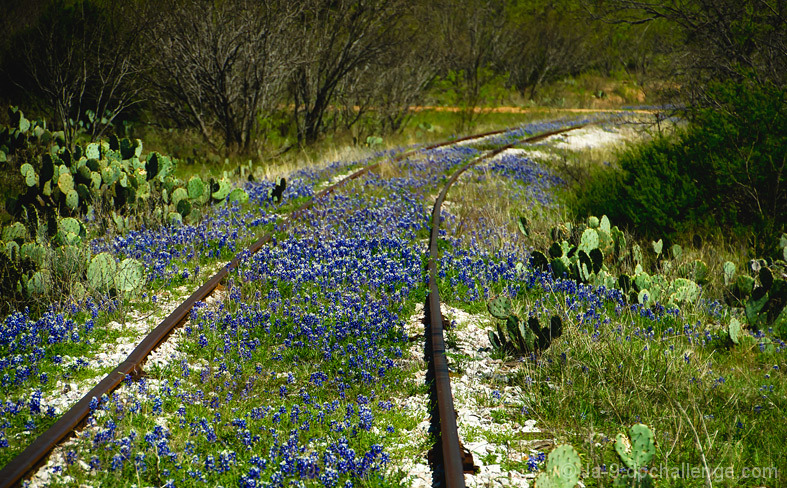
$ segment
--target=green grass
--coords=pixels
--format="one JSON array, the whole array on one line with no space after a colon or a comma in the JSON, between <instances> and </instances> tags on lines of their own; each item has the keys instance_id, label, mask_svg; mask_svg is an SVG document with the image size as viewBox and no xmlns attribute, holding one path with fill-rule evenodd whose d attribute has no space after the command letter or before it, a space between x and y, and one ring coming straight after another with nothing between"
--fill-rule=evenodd
<instances>
[{"instance_id":1,"label":"green grass","mask_svg":"<svg viewBox=\"0 0 787 488\"><path fill-rule=\"evenodd\" d=\"M479 393L475 398L480 407L492 408L491 417L496 424L523 424L530 419L537 419L541 439L554 437L558 443L569 443L579 450L583 465L582 481L586 487L610 486L616 477L609 470L623 466L614 449L614 438L635 423L644 422L656 432L656 454L650 465L659 487L708 486L703 471L707 466L713 486L782 486L787 468L787 454L783 449L787 431L787 387L785 347L765 329L764 336L778 345L774 349L761 337L746 345L734 345L718 336L721 329L742 312L720 303L723 284L721 265L727 259L744 264L747 251L732 240L706 236L700 248L687 241L672 241L684 247L680 263L700 259L708 263L710 279L699 302L682 306L678 316L598 299L581 300L580 296L590 296L589 289L567 292L537 286L522 290L514 300L513 312L521 317L545 308L564 317L564 335L540 356L516 363L519 369L509 375L523 391L521 406L497 407L495 400ZM497 222L515 234L517 217L523 213L531 219L531 234L525 242L544 252L551 242L548 229L564 221L585 222L571 217L567 208L532 215L493 196L506 193L491 190L489 181L479 184L464 178L448 195L457 205L451 210L471 223L480 217ZM589 164L597 165L615 156L612 150L591 153L551 151L563 159L551 165L557 172L568 168L580 176ZM440 292L449 305L477 314L485 314L485 300L464 301L464 290L450 284L450 270L441 282ZM646 266L676 278L677 262L671 269L650 259ZM464 442L494 438L493 433L467 430ZM651 244L627 233L628 244L638 243L647 254ZM490 285L490 297L500 292L502 283ZM633 272L625 262L619 272ZM654 312L657 321L642 316ZM504 352L492 357L511 359Z\"/></svg>"}]
</instances>

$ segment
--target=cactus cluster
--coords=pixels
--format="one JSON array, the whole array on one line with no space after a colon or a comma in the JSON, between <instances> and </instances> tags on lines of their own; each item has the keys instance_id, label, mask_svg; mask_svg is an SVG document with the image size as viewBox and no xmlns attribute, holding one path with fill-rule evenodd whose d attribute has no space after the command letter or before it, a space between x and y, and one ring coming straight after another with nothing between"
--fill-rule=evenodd
<instances>
[{"instance_id":1,"label":"cactus cluster","mask_svg":"<svg viewBox=\"0 0 787 488\"><path fill-rule=\"evenodd\" d=\"M628 474L619 476L614 480L614 487L629 487L644 488L653 486L653 478L645 471L655 454L655 436L651 429L646 425L639 423L630 427L628 436L622 433L617 434L615 445L615 449L621 460L629 470Z\"/></svg>"},{"instance_id":2,"label":"cactus cluster","mask_svg":"<svg viewBox=\"0 0 787 488\"><path fill-rule=\"evenodd\" d=\"M699 298L701 285L707 281L708 267L702 260L683 261L682 249L678 244L671 247L672 261L665 258L662 239L652 243L655 259L662 271L669 271L676 263L677 279L670 280L660 273L651 274L644 270L645 263L642 250L636 243L629 251L624 233L616 226L612 226L606 215L599 218L590 216L586 225L566 223L554 227L550 232L553 242L545 253L537 250L531 254L530 265L545 272L550 269L556 278L567 278L583 283L621 289L632 302L644 304L658 301L673 307L695 302ZM613 270L626 263L634 267L634 275L621 273L616 276Z\"/></svg>"},{"instance_id":3,"label":"cactus cluster","mask_svg":"<svg viewBox=\"0 0 787 488\"><path fill-rule=\"evenodd\" d=\"M87 231L81 221L71 217L49 219L37 227L33 236L22 223L16 222L3 228L0 243L0 260L4 271L7 275L2 276L4 293L21 297L34 297L50 294L56 277L66 277L73 282L71 294L76 297L84 296L86 290L79 280L84 278L90 288L103 293L114 291L120 293L138 290L144 283L143 266L138 260L126 259L118 267L113 257L105 252L92 257L89 247L83 244Z\"/></svg>"},{"instance_id":4,"label":"cactus cluster","mask_svg":"<svg viewBox=\"0 0 787 488\"><path fill-rule=\"evenodd\" d=\"M548 327L541 327L538 318L530 317L526 323L511 313L511 301L505 297L498 297L489 301L487 305L489 311L492 316L505 322L505 330L499 322L496 327L497 331L488 331L490 343L494 349L505 352L514 356L524 356L534 353L538 353L548 348L552 341L562 335L562 322L559 316L553 316Z\"/></svg>"},{"instance_id":5,"label":"cactus cluster","mask_svg":"<svg viewBox=\"0 0 787 488\"><path fill-rule=\"evenodd\" d=\"M751 260L747 266L748 270L744 273L736 274L737 268L734 263L728 261L723 266L724 280L725 284L724 297L728 305L743 308L749 327L755 330L760 330L769 326L773 328L775 333L782 337L787 337L787 262L780 260L774 261L769 264L764 260Z\"/></svg>"},{"instance_id":6,"label":"cactus cluster","mask_svg":"<svg viewBox=\"0 0 787 488\"><path fill-rule=\"evenodd\" d=\"M145 210L155 207L152 217L161 221L178 221L199 218L198 208L212 201L223 201L229 196L233 201L245 202L249 197L243 189L233 189L227 177L206 184L197 175L184 182L173 176L177 161L155 151L142 158L142 141L112 136L107 140L67 148L61 134L47 131L43 122L19 122L25 120L20 110L12 109L12 119L17 126L0 128L0 158L7 163L14 153L24 148L33 148L41 154L38 160L25 162L18 167L24 184L22 192L6 199L6 210L17 220L29 221L33 207L41 214L79 216L93 213L95 205L101 204L114 214L112 221L121 233L134 226L136 210ZM145 220L150 216L146 212L140 212ZM172 213L177 213L181 218L173 218Z\"/></svg>"},{"instance_id":7,"label":"cactus cluster","mask_svg":"<svg viewBox=\"0 0 787 488\"><path fill-rule=\"evenodd\" d=\"M578 453L573 446L567 445L559 445L547 457L545 471L539 474L535 482L535 488L574 488L579 482L581 470L581 461Z\"/></svg>"},{"instance_id":8,"label":"cactus cluster","mask_svg":"<svg viewBox=\"0 0 787 488\"><path fill-rule=\"evenodd\" d=\"M9 111L11 126L0 126L0 163L13 179L9 186L20 190L5 199L5 207L12 220L5 225L0 233L0 269L3 295L18 301L48 293L60 277L67 277L79 296L86 291L81 279L91 288L104 292L126 292L138 289L143 283L142 265L136 261L124 261L113 271L114 260L107 255L92 257L86 243L86 230L82 222L85 216L95 215L97 209L107 212L110 218L102 221L102 226L113 225L119 232L125 232L142 223L151 224L168 220L179 223L188 218L193 220L199 218L198 208L215 199L231 198L242 202L249 198L242 189L233 191L228 181L204 183L197 175L185 183L172 176L177 161L155 152L142 159L142 141L110 136L108 140L67 147L62 132L49 132L44 121L28 121L20 110L13 108ZM212 184L220 192L215 196L209 191Z\"/></svg>"}]
</instances>

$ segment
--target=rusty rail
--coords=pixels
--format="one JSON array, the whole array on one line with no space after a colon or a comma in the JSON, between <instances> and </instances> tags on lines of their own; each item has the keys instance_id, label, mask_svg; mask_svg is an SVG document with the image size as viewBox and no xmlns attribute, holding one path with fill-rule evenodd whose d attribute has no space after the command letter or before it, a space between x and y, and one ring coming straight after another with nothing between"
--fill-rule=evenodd
<instances>
[{"instance_id":1,"label":"rusty rail","mask_svg":"<svg viewBox=\"0 0 787 488\"><path fill-rule=\"evenodd\" d=\"M17 485L31 471L42 463L44 459L57 445L68 437L88 417L91 400L112 392L124 379L127 375L135 376L141 372L141 365L150 353L169 336L178 325L184 322L193 306L207 297L240 261L242 251L182 303L139 343L127 358L105 377L66 412L47 430L40 435L23 451L0 470L0 488L5 488ZM291 220L313 206L315 201L326 196L348 182L358 178L379 166L382 161L377 161L347 176L338 182L316 193L311 199L300 206L288 216ZM455 144L464 141L500 134L513 130L509 128L472 135L403 152L388 159L394 163L417 153ZM246 250L249 254L253 254L273 239L273 233L266 233Z\"/></svg>"},{"instance_id":2,"label":"rusty rail","mask_svg":"<svg viewBox=\"0 0 787 488\"><path fill-rule=\"evenodd\" d=\"M459 439L448 368L445 352L445 344L443 334L444 319L441 312L439 292L436 278L437 274L438 245L441 207L450 188L465 171L483 161L491 158L519 144L536 142L548 137L584 127L591 124L582 124L572 127L553 131L520 140L491 151L469 162L453 173L435 201L431 216L429 255L427 267L429 275L429 288L425 308L425 319L428 331L427 341L431 343L430 371L436 396L439 431L438 443L440 450L435 457L442 461L441 479L437 480L441 485L450 488L465 488L464 473L473 467L472 457L467 452L463 457L463 450Z\"/></svg>"}]
</instances>

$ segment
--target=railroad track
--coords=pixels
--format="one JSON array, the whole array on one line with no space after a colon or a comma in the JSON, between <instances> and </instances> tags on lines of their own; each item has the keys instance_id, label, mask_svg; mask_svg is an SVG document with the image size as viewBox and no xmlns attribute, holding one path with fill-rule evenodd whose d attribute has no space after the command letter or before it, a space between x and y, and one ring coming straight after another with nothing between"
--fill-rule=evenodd
<instances>
[{"instance_id":1,"label":"railroad track","mask_svg":"<svg viewBox=\"0 0 787 488\"><path fill-rule=\"evenodd\" d=\"M427 342L426 352L429 357L429 371L426 378L432 380L432 393L437 406L436 410L439 436L432 455L433 465L437 465L441 485L450 488L460 488L465 487L464 473L475 469L471 454L462 447L459 439L444 342L443 324L447 322L442 315L437 279L438 246L441 208L448 191L463 173L474 166L520 144L533 143L555 135L582 128L590 124L582 124L573 127L549 132L520 140L491 151L467 163L453 173L437 197L432 210L428 260L429 288L424 309L427 328L426 338Z\"/></svg>"},{"instance_id":2,"label":"railroad track","mask_svg":"<svg viewBox=\"0 0 787 488\"><path fill-rule=\"evenodd\" d=\"M241 261L241 256L254 253L273 240L273 233L267 233L235 257L184 301L136 346L127 358L88 392L47 430L39 436L22 452L0 470L0 488L16 486L33 470L42 464L47 455L81 426L91 412L90 402L114 391L127 376L138 377L142 372L142 366L146 359L177 327L185 322L195 304L207 298ZM518 144L534 142L550 136L584 127L587 123L522 139L488 152L464 165L452 175L435 202L432 213L432 225L429 252L428 270L430 277L430 288L427 298L426 319L430 329L427 339L431 350L430 370L434 372L440 427L441 460L447 486L452 487L464 486L462 457L453 410L453 402L445 357L439 295L435 278L440 209L449 189L465 170ZM285 223L291 222L312 207L315 203L349 182L358 178L378 167L384 161L397 162L416 154L475 139L480 139L510 132L510 128L465 137L403 152L390 158L365 166L315 194L311 199L294 210L285 219Z\"/></svg>"}]
</instances>

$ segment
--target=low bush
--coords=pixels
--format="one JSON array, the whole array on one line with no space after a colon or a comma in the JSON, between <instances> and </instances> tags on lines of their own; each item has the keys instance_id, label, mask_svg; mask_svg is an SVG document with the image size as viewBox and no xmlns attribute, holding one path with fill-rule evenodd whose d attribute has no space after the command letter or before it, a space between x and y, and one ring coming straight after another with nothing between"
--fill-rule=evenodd
<instances>
[{"instance_id":1,"label":"low bush","mask_svg":"<svg viewBox=\"0 0 787 488\"><path fill-rule=\"evenodd\" d=\"M750 236L751 251L757 255L774 255L779 236L787 223L787 188L784 168L787 163L787 101L784 88L746 81L718 83L710 88L707 105L690 110L689 126L670 138L658 137L646 144L627 150L619 156L616 166L591 171L587 180L576 185L569 202L578 216L605 214L646 236L651 237L723 227L743 231Z\"/></svg>"}]
</instances>

